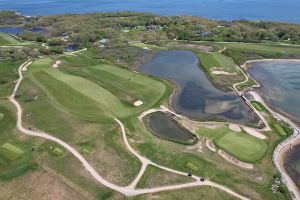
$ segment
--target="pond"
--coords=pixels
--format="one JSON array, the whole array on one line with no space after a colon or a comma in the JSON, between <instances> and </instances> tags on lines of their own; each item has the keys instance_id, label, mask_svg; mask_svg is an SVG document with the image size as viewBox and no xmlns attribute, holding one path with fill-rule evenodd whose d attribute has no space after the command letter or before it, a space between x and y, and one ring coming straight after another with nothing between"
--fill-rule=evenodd
<instances>
[{"instance_id":1,"label":"pond","mask_svg":"<svg viewBox=\"0 0 300 200\"><path fill-rule=\"evenodd\" d=\"M76 51L81 49L81 45L80 44L70 43L68 44L63 48L67 51Z\"/></svg>"},{"instance_id":2,"label":"pond","mask_svg":"<svg viewBox=\"0 0 300 200\"><path fill-rule=\"evenodd\" d=\"M162 138L169 140L185 143L191 144L197 141L197 137L193 134L184 128L180 126L177 122L168 115L164 113L160 112L156 112L149 115L149 124L150 128L155 135Z\"/></svg>"},{"instance_id":3,"label":"pond","mask_svg":"<svg viewBox=\"0 0 300 200\"><path fill-rule=\"evenodd\" d=\"M173 108L176 112L189 117L198 119L219 118L226 120L244 123L252 122L253 120L257 119L252 110L246 105L244 101L233 92L224 92L214 87L213 85L199 66L199 61L197 56L193 52L184 50L172 50L170 51L163 51L158 53L153 59L146 63L141 68L142 72L155 76L168 79L172 81L176 84L177 88L171 102Z\"/></svg>"},{"instance_id":4,"label":"pond","mask_svg":"<svg viewBox=\"0 0 300 200\"><path fill-rule=\"evenodd\" d=\"M38 33L47 32L47 30L46 29L37 27L35 28L26 29L22 27L0 27L0 32L2 32L17 35L15 34L20 34L24 32L26 30L34 33Z\"/></svg>"}]
</instances>

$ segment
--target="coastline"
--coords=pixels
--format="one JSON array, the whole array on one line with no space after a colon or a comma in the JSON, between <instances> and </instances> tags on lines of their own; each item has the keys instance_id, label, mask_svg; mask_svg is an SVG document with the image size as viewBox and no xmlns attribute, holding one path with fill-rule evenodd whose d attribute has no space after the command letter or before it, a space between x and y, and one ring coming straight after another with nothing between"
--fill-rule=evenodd
<instances>
[{"instance_id":1,"label":"coastline","mask_svg":"<svg viewBox=\"0 0 300 200\"><path fill-rule=\"evenodd\" d=\"M256 85L251 86L248 88L246 88L244 93L249 93L253 96L255 100L263 104L271 113L274 117L287 123L294 129L294 133L279 144L275 148L273 155L273 161L276 167L281 174L283 183L287 186L291 194L293 199L300 200L300 190L287 172L284 166L284 162L286 155L290 149L290 146L300 144L300 129L297 124L283 114L273 110L264 100L258 93L251 90L254 88L259 88L260 85L248 72L244 73L247 81L249 77L256 82ZM300 59L263 59L259 60L250 60L246 62L240 67L246 70L249 68L249 64L251 64L250 67L251 67L253 63L260 62L300 62ZM240 93L239 91L236 92Z\"/></svg>"}]
</instances>

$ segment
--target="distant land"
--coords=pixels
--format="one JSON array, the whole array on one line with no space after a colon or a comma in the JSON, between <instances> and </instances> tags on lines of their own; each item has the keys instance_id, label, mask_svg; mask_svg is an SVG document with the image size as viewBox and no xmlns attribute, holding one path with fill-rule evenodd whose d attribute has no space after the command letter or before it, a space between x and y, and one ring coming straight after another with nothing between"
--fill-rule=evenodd
<instances>
[{"instance_id":1,"label":"distant land","mask_svg":"<svg viewBox=\"0 0 300 200\"><path fill-rule=\"evenodd\" d=\"M7 9L10 10L14 10L23 14L32 16L39 15L47 15L63 13L84 13L108 11L129 11L150 12L161 15L192 15L221 20L234 20L238 19L259 20L276 21L285 22L300 23L300 14L299 16L300 1L296 0L278 1L280 0L192 0L188 1L176 0L161 0L157 1L141 0L129 0L125 1L113 0L91 0L87 1L71 0L30 0L32 1L18 0L13 1L9 0L0 0L0 6L1 10Z\"/></svg>"}]
</instances>

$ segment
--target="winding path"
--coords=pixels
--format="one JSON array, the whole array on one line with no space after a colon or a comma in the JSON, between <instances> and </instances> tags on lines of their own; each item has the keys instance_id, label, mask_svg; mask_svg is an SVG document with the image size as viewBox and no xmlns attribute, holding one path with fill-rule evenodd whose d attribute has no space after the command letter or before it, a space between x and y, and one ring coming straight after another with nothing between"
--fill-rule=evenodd
<instances>
[{"instance_id":1,"label":"winding path","mask_svg":"<svg viewBox=\"0 0 300 200\"><path fill-rule=\"evenodd\" d=\"M24 68L27 68L31 63L30 59L20 66L18 70L19 78L11 95L9 99L15 106L17 110L17 127L21 132L31 136L41 137L59 144L62 146L72 154L81 162L85 169L94 178L100 183L107 187L119 192L127 196L133 196L141 194L153 193L158 192L169 190L174 190L184 188L199 186L211 186L217 188L234 196L243 200L247 200L249 199L233 191L226 187L210 181L208 180L200 181L200 177L194 176L190 177L196 181L190 183L174 185L159 187L148 189L135 189L136 185L142 176L146 169L149 164L164 170L181 175L186 176L186 173L162 166L151 161L141 155L132 148L127 140L125 127L121 121L115 118L114 119L119 125L121 129L123 140L128 150L142 162L142 166L137 176L129 186L121 187L114 184L104 179L87 161L77 150L68 144L63 141L44 132L38 131L34 131L27 129L22 126L22 110L21 106L17 100L16 102L15 96L20 84L23 79L22 73Z\"/></svg>"}]
</instances>

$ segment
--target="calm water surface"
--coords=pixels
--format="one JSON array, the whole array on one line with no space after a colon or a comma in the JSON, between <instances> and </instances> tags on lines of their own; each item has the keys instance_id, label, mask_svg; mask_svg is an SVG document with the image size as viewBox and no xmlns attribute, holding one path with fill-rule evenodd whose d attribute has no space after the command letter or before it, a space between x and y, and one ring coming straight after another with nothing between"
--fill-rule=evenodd
<instances>
[{"instance_id":1,"label":"calm water surface","mask_svg":"<svg viewBox=\"0 0 300 200\"><path fill-rule=\"evenodd\" d=\"M232 92L224 92L215 88L208 79L203 71L199 67L199 61L197 56L193 52L182 50L173 50L171 51L164 51L159 53L151 60L142 66L141 71L151 75L172 80L177 85L177 91L172 101L172 105L176 112L183 114L183 115L198 119L217 117L227 120L246 123L254 119L255 115L249 114L250 110L248 106L238 97Z\"/></svg>"},{"instance_id":2,"label":"calm water surface","mask_svg":"<svg viewBox=\"0 0 300 200\"><path fill-rule=\"evenodd\" d=\"M287 115L297 123L300 124L300 62L275 61L273 62L258 62L251 68L247 71L261 84L261 87L257 90L264 98L268 104L276 110L281 112Z\"/></svg>"},{"instance_id":3,"label":"calm water surface","mask_svg":"<svg viewBox=\"0 0 300 200\"><path fill-rule=\"evenodd\" d=\"M185 129L179 126L175 120L174 120L169 116L161 112L151 113L149 119L150 123L150 127L154 133L160 137L165 138L171 140L179 141L183 142L187 142L195 140L197 138L192 133Z\"/></svg>"},{"instance_id":4,"label":"calm water surface","mask_svg":"<svg viewBox=\"0 0 300 200\"><path fill-rule=\"evenodd\" d=\"M62 13L82 13L106 11L132 11L151 12L162 15L188 15L201 16L210 18L230 20L235 19L251 19L277 21L284 21L300 23L300 17L299 12L300 4L300 0L285 0L284 2L281 0L187 0L155 0L157 1L149 0L89 0L85 1L81 0L0 0L0 9L7 9L14 10L23 14L32 16L39 15L46 15Z\"/></svg>"},{"instance_id":5,"label":"calm water surface","mask_svg":"<svg viewBox=\"0 0 300 200\"><path fill-rule=\"evenodd\" d=\"M255 63L254 67L250 68L249 72L262 86L257 90L266 101L272 108L285 114L286 115L298 124L300 124L300 62L291 62L276 61L272 62L259 62ZM300 144L288 152L284 164L285 168L297 185L300 189Z\"/></svg>"},{"instance_id":6,"label":"calm water surface","mask_svg":"<svg viewBox=\"0 0 300 200\"><path fill-rule=\"evenodd\" d=\"M26 30L31 31L29 32L37 33L46 32L47 30L43 28L37 28L39 27L28 29L27 29L20 27L3 27L1 28L0 26L0 32L3 32L16 35L16 34L20 34L24 32Z\"/></svg>"}]
</instances>

